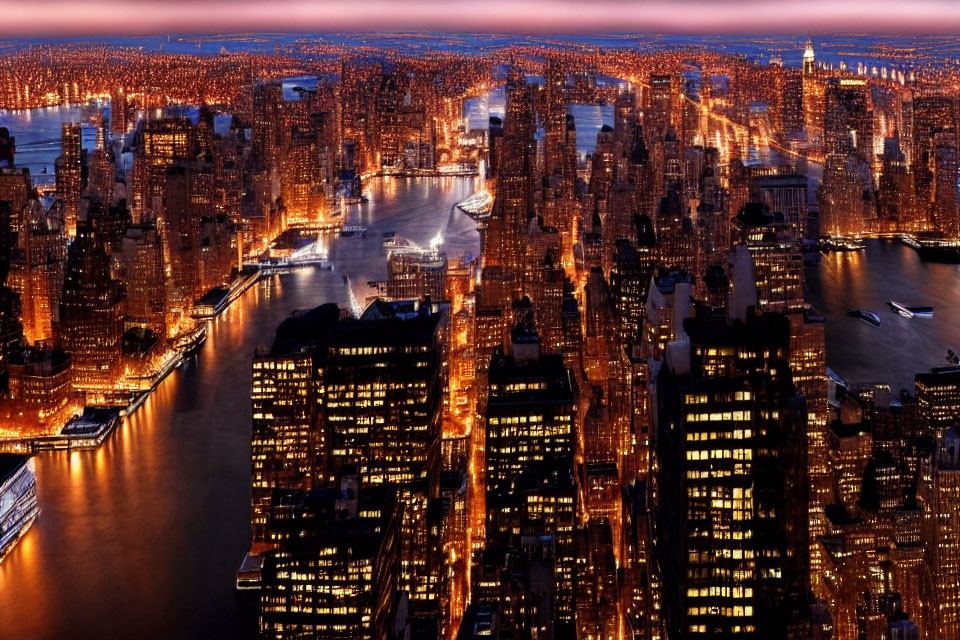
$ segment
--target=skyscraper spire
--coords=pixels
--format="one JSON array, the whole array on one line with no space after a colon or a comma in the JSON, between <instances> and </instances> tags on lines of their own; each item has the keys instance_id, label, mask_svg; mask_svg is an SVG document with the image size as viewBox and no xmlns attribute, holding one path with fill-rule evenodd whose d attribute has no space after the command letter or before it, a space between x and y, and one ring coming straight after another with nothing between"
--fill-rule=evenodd
<instances>
[{"instance_id":1,"label":"skyscraper spire","mask_svg":"<svg viewBox=\"0 0 960 640\"><path fill-rule=\"evenodd\" d=\"M815 54L813 46L812 34L809 34L804 53L803 54L803 74L813 74L815 71Z\"/></svg>"}]
</instances>

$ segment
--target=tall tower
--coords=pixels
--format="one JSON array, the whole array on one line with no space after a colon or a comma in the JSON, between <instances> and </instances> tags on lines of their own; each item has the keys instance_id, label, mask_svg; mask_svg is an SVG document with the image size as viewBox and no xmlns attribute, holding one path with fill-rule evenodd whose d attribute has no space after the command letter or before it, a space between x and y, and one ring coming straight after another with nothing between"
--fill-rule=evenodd
<instances>
[{"instance_id":1,"label":"tall tower","mask_svg":"<svg viewBox=\"0 0 960 640\"><path fill-rule=\"evenodd\" d=\"M825 88L817 74L812 38L809 38L803 55L802 95L804 122L808 144L812 149L820 149L822 145L824 110L824 98Z\"/></svg>"},{"instance_id":2,"label":"tall tower","mask_svg":"<svg viewBox=\"0 0 960 640\"><path fill-rule=\"evenodd\" d=\"M62 128L62 152L55 165L57 199L61 201L63 208L67 235L73 237L76 233L76 226L80 203L80 197L82 188L81 125L76 123L63 123Z\"/></svg>"},{"instance_id":3,"label":"tall tower","mask_svg":"<svg viewBox=\"0 0 960 640\"><path fill-rule=\"evenodd\" d=\"M803 56L803 71L804 75L814 75L816 66L815 63L815 53L814 53L812 37L808 37L808 38Z\"/></svg>"}]
</instances>

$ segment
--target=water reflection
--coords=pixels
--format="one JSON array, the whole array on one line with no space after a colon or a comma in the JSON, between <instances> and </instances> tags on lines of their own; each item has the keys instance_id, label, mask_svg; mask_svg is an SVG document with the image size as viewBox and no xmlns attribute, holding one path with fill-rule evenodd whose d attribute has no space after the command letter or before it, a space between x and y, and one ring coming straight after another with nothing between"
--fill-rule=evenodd
<instances>
[{"instance_id":1,"label":"water reflection","mask_svg":"<svg viewBox=\"0 0 960 640\"><path fill-rule=\"evenodd\" d=\"M422 244L443 231L451 259L465 250L477 254L480 239L471 220L453 209L453 205L473 192L475 181L467 178L376 180L371 185L371 204L352 208L347 223L368 225L368 238L334 238L329 249L336 271L303 270L269 278L251 289L211 326L207 342L199 357L175 371L99 451L42 454L35 460L42 517L0 566L0 637L10 640L121 638L251 638L255 627L255 604L249 595L238 596L233 588L235 571L248 545L249 501L250 357L256 345L269 342L278 323L291 312L330 301L345 305L349 296L341 275L348 275L362 298L367 281L386 277L381 233L388 230Z\"/></svg>"},{"instance_id":2,"label":"water reflection","mask_svg":"<svg viewBox=\"0 0 960 640\"><path fill-rule=\"evenodd\" d=\"M844 378L854 382L887 382L896 393L902 388L913 390L914 374L946 363L947 348L957 349L960 343L960 266L926 263L920 260L915 251L895 241L868 240L866 251L826 254L819 266L807 269L808 299L823 312L826 318L826 341L828 365ZM912 305L933 305L936 311L932 318L902 318L887 306L889 299ZM879 328L845 315L847 310L862 309L878 312L882 320Z\"/></svg>"}]
</instances>

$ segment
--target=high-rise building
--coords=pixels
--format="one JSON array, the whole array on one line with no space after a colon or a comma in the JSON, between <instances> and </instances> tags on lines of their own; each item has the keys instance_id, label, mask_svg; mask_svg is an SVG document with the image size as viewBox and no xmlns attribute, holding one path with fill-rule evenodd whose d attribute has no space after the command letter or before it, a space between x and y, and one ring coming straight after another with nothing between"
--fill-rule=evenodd
<instances>
[{"instance_id":1,"label":"high-rise building","mask_svg":"<svg viewBox=\"0 0 960 640\"><path fill-rule=\"evenodd\" d=\"M163 202L165 195L167 170L179 161L188 161L194 159L195 143L194 129L189 119L177 118L166 118L144 122L141 126L135 139L138 143L135 155L130 184L130 205L133 222L138 223L157 219L163 211Z\"/></svg>"},{"instance_id":2,"label":"high-rise building","mask_svg":"<svg viewBox=\"0 0 960 640\"><path fill-rule=\"evenodd\" d=\"M554 462L567 461L572 465L575 448L575 426L578 389L572 372L564 366L562 355L540 353L539 338L528 321L517 325L512 332L511 353L494 355L489 372L489 396L486 409L486 485L488 494L506 489L525 468L549 460Z\"/></svg>"},{"instance_id":3,"label":"high-rise building","mask_svg":"<svg viewBox=\"0 0 960 640\"><path fill-rule=\"evenodd\" d=\"M673 76L653 73L650 77L649 105L643 116L644 133L647 137L648 142L654 143L662 141L673 121L674 103L674 97Z\"/></svg>"},{"instance_id":4,"label":"high-rise building","mask_svg":"<svg viewBox=\"0 0 960 640\"><path fill-rule=\"evenodd\" d=\"M0 168L0 202L6 201L9 205L10 225L12 233L18 233L21 229L23 217L23 210L28 201L33 197L35 193L31 179L29 169Z\"/></svg>"},{"instance_id":5,"label":"high-rise building","mask_svg":"<svg viewBox=\"0 0 960 640\"><path fill-rule=\"evenodd\" d=\"M762 311L782 313L800 311L805 307L803 279L804 271L802 251L802 239L796 227L786 222L782 215L771 215L761 203L747 203L733 222L733 239L735 243L746 246L750 253L753 263L759 307Z\"/></svg>"},{"instance_id":6,"label":"high-rise building","mask_svg":"<svg viewBox=\"0 0 960 640\"><path fill-rule=\"evenodd\" d=\"M522 235L526 229L533 214L533 192L534 174L536 165L533 115L530 108L529 89L521 72L510 73L503 137L497 142L498 149L496 194L488 228L484 238L484 266L499 266L511 282L512 289L516 292L522 291L523 256ZM509 305L513 299L512 295L500 303Z\"/></svg>"},{"instance_id":7,"label":"high-rise building","mask_svg":"<svg viewBox=\"0 0 960 640\"><path fill-rule=\"evenodd\" d=\"M745 320L728 321L703 314L683 322L683 334L690 337L670 345L658 386L659 519L657 549L663 574L664 620L668 633L684 637L787 637L788 628L799 620L808 589L806 443L803 403L796 395L789 376L789 325L786 317L770 314L756 316L748 308Z\"/></svg>"},{"instance_id":8,"label":"high-rise building","mask_svg":"<svg viewBox=\"0 0 960 640\"><path fill-rule=\"evenodd\" d=\"M448 264L446 254L435 249L423 251L398 251L387 253L387 272L386 295L392 299L420 299L427 297L433 300L444 300L446 291L446 277Z\"/></svg>"},{"instance_id":9,"label":"high-rise building","mask_svg":"<svg viewBox=\"0 0 960 640\"><path fill-rule=\"evenodd\" d=\"M82 126L77 123L63 123L62 128L61 144L62 148L61 154L55 164L57 197L63 208L64 223L67 235L73 237L76 233L77 221L80 211L80 197L83 186L82 181L83 166L82 149Z\"/></svg>"},{"instance_id":10,"label":"high-rise building","mask_svg":"<svg viewBox=\"0 0 960 640\"><path fill-rule=\"evenodd\" d=\"M952 97L936 95L920 95L913 100L913 116L912 127L913 141L911 165L915 175L914 186L917 197L921 202L934 202L936 198L936 169L938 148L952 139L955 147L957 138L955 103Z\"/></svg>"},{"instance_id":11,"label":"high-rise building","mask_svg":"<svg viewBox=\"0 0 960 640\"><path fill-rule=\"evenodd\" d=\"M271 501L268 520L269 537L275 548L264 555L259 623L261 637L282 640L297 637L374 640L388 636L398 600L397 566L402 507L392 486L362 487L356 476L344 475L338 485L310 490L278 491Z\"/></svg>"},{"instance_id":12,"label":"high-rise building","mask_svg":"<svg viewBox=\"0 0 960 640\"><path fill-rule=\"evenodd\" d=\"M807 41L803 56L802 95L804 127L809 148L818 150L822 149L823 142L825 85L818 72L812 38Z\"/></svg>"},{"instance_id":13,"label":"high-rise building","mask_svg":"<svg viewBox=\"0 0 960 640\"><path fill-rule=\"evenodd\" d=\"M71 382L71 366L69 354L47 347L25 347L11 351L8 362L8 390L0 399L0 422L5 430L9 430L20 436L48 435L57 433L72 415L73 403L73 392Z\"/></svg>"},{"instance_id":14,"label":"high-rise building","mask_svg":"<svg viewBox=\"0 0 960 640\"><path fill-rule=\"evenodd\" d=\"M931 574L932 590L930 594L931 626L930 637L940 640L955 640L960 637L960 433L955 425L939 431L936 442L936 449L929 462L921 489L921 498L924 504L925 537L928 566Z\"/></svg>"},{"instance_id":15,"label":"high-rise building","mask_svg":"<svg viewBox=\"0 0 960 640\"><path fill-rule=\"evenodd\" d=\"M785 222L793 226L802 239L806 234L808 207L808 180L806 176L797 174L779 174L759 177L755 179L754 183L758 192L759 200L766 204L770 212L774 214L781 214Z\"/></svg>"},{"instance_id":16,"label":"high-rise building","mask_svg":"<svg viewBox=\"0 0 960 640\"><path fill-rule=\"evenodd\" d=\"M58 204L47 211L39 200L30 200L24 209L22 226L19 236L19 245L13 253L8 283L21 297L22 317L25 339L30 344L40 342L52 345L55 339L55 328L59 321L59 306L63 288L64 270L67 254L67 241L61 215L62 209Z\"/></svg>"},{"instance_id":17,"label":"high-rise building","mask_svg":"<svg viewBox=\"0 0 960 640\"><path fill-rule=\"evenodd\" d=\"M870 165L874 163L873 128L873 111L866 79L830 78L825 93L824 134L824 149L826 154L856 154Z\"/></svg>"},{"instance_id":18,"label":"high-rise building","mask_svg":"<svg viewBox=\"0 0 960 640\"><path fill-rule=\"evenodd\" d=\"M68 249L59 314L61 347L71 355L73 387L78 391L86 393L88 403L102 402L109 398L121 376L121 338L123 331L123 310L124 296L121 284L111 277L110 260L102 243L97 236L94 220L86 220L79 223L76 237Z\"/></svg>"},{"instance_id":19,"label":"high-rise building","mask_svg":"<svg viewBox=\"0 0 960 640\"><path fill-rule=\"evenodd\" d=\"M437 303L375 300L359 318L346 317L333 305L325 305L281 323L271 350L256 355L253 365L253 516L254 542L271 542L263 534L270 495L275 488L300 489L332 483L341 471L349 467L363 485L395 484L402 509L399 576L400 586L426 611L446 573L444 566L430 566L427 548L427 513L429 500L437 497L440 468L440 443L446 373L447 311Z\"/></svg>"}]
</instances>

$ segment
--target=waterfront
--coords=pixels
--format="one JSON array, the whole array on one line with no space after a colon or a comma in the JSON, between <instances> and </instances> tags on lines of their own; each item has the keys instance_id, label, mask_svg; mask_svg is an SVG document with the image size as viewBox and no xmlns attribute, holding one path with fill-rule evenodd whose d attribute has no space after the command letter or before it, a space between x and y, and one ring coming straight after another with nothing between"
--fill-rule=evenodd
<instances>
[{"instance_id":1,"label":"waterfront","mask_svg":"<svg viewBox=\"0 0 960 640\"><path fill-rule=\"evenodd\" d=\"M0 599L17 604L0 611L2 638L117 637L160 638L241 638L252 636L256 608L252 596L238 596L232 588L234 573L247 546L249 519L249 362L254 347L268 343L277 324L292 311L330 301L357 308L371 292L366 283L386 276L381 235L390 231L423 247L440 234L451 262L464 253L477 253L478 236L470 220L453 207L480 185L480 180L456 178L402 178L371 181L368 203L351 209L346 224L366 226L366 237L322 236L321 243L335 271L306 269L268 279L255 287L212 324L205 351L166 380L140 411L99 451L40 455L36 462L42 514L38 524L0 569ZM942 363L947 346L956 347L956 266L922 264L913 251L894 242L871 241L865 253L828 254L819 266L808 270L810 300L826 313L828 363L849 381L882 381L910 389L914 373ZM886 299L937 307L933 320L904 320L886 309ZM609 107L580 106L593 117L589 125L578 119L578 132L595 133L608 117ZM845 315L855 307L879 311L884 321L877 329Z\"/></svg>"},{"instance_id":2,"label":"waterfront","mask_svg":"<svg viewBox=\"0 0 960 640\"><path fill-rule=\"evenodd\" d=\"M133 417L97 451L41 454L35 459L41 515L31 531L0 565L0 601L16 605L0 607L0 636L6 640L77 638L251 638L255 624L255 596L235 594L234 577L249 540L250 358L256 346L271 342L275 327L291 312L331 301L345 306L351 298L342 277L346 274L362 302L368 281L386 277L381 232L392 231L424 246L441 231L451 260L464 251L477 253L480 239L470 219L452 208L474 190L474 178L401 178L371 181L369 203L350 211L347 223L367 225L367 238L329 238L329 253L336 270L301 269L287 275L269 277L251 289L209 325L208 341L199 356L171 374Z\"/></svg>"},{"instance_id":3,"label":"waterfront","mask_svg":"<svg viewBox=\"0 0 960 640\"><path fill-rule=\"evenodd\" d=\"M901 388L914 392L913 376L936 366L945 366L947 348L958 350L960 344L960 266L922 262L914 250L894 240L866 240L866 251L825 254L820 265L806 269L807 299L824 314L826 321L826 349L828 366L849 382L887 382L896 396ZM933 318L902 318L887 306L889 299L910 305L933 305ZM881 326L874 327L858 319L845 316L848 310L864 309L876 312L881 316Z\"/></svg>"},{"instance_id":4,"label":"waterfront","mask_svg":"<svg viewBox=\"0 0 960 640\"><path fill-rule=\"evenodd\" d=\"M385 273L380 233L391 230L422 245L442 231L452 259L461 251L477 252L478 237L469 218L450 209L473 190L476 180L463 178L423 179L401 178L372 181L369 204L350 213L349 223L367 225L367 238L329 238L334 271L307 269L269 278L252 288L210 326L208 342L198 358L174 372L104 446L97 451L41 454L36 460L41 516L34 528L0 566L0 600L18 605L0 608L0 624L5 639L127 637L150 638L242 638L251 636L255 617L254 599L233 591L234 573L247 547L249 520L249 361L256 345L269 342L276 325L291 312L331 300L346 306L350 298L342 277L347 274L362 300L367 280L382 279ZM807 269L810 299L826 314L828 361L837 372L852 381L889 381L894 387L911 386L914 373L941 363L948 344L960 345L960 329L952 321L960 314L959 266L922 263L913 250L893 241L868 241L865 253L826 254L821 265ZM887 299L933 304L936 309L933 319L903 319L886 309ZM856 308L876 309L884 319L880 329L846 316L846 310Z\"/></svg>"}]
</instances>

